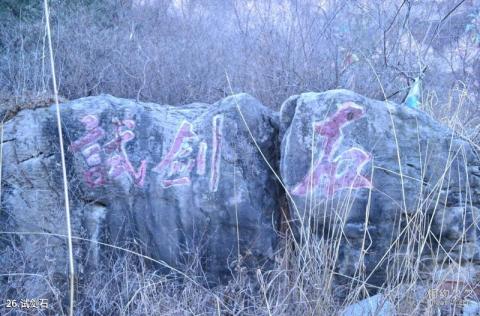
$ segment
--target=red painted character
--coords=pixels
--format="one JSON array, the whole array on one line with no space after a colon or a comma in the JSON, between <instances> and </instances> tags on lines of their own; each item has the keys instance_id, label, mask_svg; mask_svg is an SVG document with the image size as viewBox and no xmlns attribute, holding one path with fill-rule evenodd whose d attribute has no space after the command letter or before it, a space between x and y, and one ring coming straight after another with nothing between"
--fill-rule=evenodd
<instances>
[{"instance_id":1,"label":"red painted character","mask_svg":"<svg viewBox=\"0 0 480 316\"><path fill-rule=\"evenodd\" d=\"M106 182L105 171L101 164L102 163L101 154L101 147L98 142L101 139L105 136L105 132L99 125L99 121L97 117L93 115L88 115L79 120L84 124L86 131L85 135L72 143L69 147L69 151L76 152L81 151L82 155L90 168L84 173L85 182L91 187L98 187L104 185Z\"/></svg>"},{"instance_id":2,"label":"red painted character","mask_svg":"<svg viewBox=\"0 0 480 316\"><path fill-rule=\"evenodd\" d=\"M123 174L129 175L137 186L143 187L146 173L146 160L142 160L137 171L131 163L125 148L127 143L135 138L135 133L131 130L135 128L135 121L130 119L120 120L114 117L113 124L116 125L114 139L103 146L106 153L112 155L107 159L108 173L109 177L116 178Z\"/></svg>"},{"instance_id":3,"label":"red painted character","mask_svg":"<svg viewBox=\"0 0 480 316\"><path fill-rule=\"evenodd\" d=\"M162 187L167 188L175 186L191 185L191 180L190 176L192 170L196 165L198 175L204 175L206 170L206 158L208 147L206 142L199 142L199 137L193 130L193 125L187 121L183 121L178 130L171 146L166 155L162 160L153 170L161 175L162 179L161 181ZM216 191L218 187L220 164L223 116L218 115L213 118L212 136L213 142L211 165L211 172L209 185L210 191ZM194 156L194 147L198 142L198 148L196 156Z\"/></svg>"},{"instance_id":4,"label":"red painted character","mask_svg":"<svg viewBox=\"0 0 480 316\"><path fill-rule=\"evenodd\" d=\"M320 186L323 194L327 197L331 197L336 191L347 188L357 189L360 188L371 188L371 182L359 173L364 165L371 159L369 155L360 148L352 148L341 153L336 158L334 155L342 141L343 137L342 129L347 125L363 116L364 112L361 107L352 102L346 102L340 106L336 112L329 118L323 121L314 124L314 132L324 138L324 147L314 165L310 169L304 179L293 188L292 194L300 196L304 196L308 193ZM339 170L339 166L344 166L343 170Z\"/></svg>"}]
</instances>

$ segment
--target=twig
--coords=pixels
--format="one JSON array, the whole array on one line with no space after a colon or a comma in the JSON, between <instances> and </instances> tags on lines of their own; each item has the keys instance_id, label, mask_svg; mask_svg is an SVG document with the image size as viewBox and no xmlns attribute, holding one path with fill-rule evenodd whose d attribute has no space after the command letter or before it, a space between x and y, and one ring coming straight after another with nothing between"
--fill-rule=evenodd
<instances>
[{"instance_id":1,"label":"twig","mask_svg":"<svg viewBox=\"0 0 480 316\"><path fill-rule=\"evenodd\" d=\"M432 44L434 39L435 39L439 32L439 30L445 20L459 7L467 0L461 0L458 4L453 7L440 21L437 25L434 31L434 33L430 41L428 46L425 48L424 57L423 55L424 59L426 55L428 51L428 50Z\"/></svg>"},{"instance_id":2,"label":"twig","mask_svg":"<svg viewBox=\"0 0 480 316\"><path fill-rule=\"evenodd\" d=\"M385 65L388 65L387 56L386 40L386 36L389 31L393 25L402 8L407 1L408 0L404 0L400 6L397 10L391 22L387 28L387 29L384 30L383 35L383 45L384 57L384 61Z\"/></svg>"}]
</instances>

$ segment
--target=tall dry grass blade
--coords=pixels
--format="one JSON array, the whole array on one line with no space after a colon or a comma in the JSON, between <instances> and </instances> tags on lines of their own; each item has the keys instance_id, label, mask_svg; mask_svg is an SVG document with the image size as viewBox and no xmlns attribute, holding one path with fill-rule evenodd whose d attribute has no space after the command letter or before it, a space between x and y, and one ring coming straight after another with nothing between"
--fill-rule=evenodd
<instances>
[{"instance_id":1,"label":"tall dry grass blade","mask_svg":"<svg viewBox=\"0 0 480 316\"><path fill-rule=\"evenodd\" d=\"M74 278L75 272L74 267L73 248L71 226L69 198L65 156L63 140L62 126L58 96L58 92L56 80L55 67L51 35L48 0L44 0L45 21L47 29L47 34L49 49L52 80L55 101L57 126L60 146L61 160L63 180L66 219L67 231L68 254L69 264L69 288L70 292L69 301L69 315L73 316L74 298Z\"/></svg>"}]
</instances>

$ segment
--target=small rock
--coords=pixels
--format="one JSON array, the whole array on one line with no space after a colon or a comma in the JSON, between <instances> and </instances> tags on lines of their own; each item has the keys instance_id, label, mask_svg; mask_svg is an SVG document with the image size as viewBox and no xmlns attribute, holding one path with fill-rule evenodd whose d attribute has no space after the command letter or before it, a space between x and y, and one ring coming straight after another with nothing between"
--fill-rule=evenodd
<instances>
[{"instance_id":1,"label":"small rock","mask_svg":"<svg viewBox=\"0 0 480 316\"><path fill-rule=\"evenodd\" d=\"M383 294L378 294L373 296L346 307L339 315L346 316L395 316L396 312L395 305L388 300Z\"/></svg>"},{"instance_id":2,"label":"small rock","mask_svg":"<svg viewBox=\"0 0 480 316\"><path fill-rule=\"evenodd\" d=\"M478 302L470 301L463 306L462 315L465 316L479 316L480 314L480 302Z\"/></svg>"}]
</instances>

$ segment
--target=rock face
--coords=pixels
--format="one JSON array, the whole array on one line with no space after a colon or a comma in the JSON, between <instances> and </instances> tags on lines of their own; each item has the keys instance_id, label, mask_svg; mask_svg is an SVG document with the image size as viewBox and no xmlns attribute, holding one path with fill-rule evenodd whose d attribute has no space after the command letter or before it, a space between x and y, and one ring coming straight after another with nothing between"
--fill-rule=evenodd
<instances>
[{"instance_id":1,"label":"rock face","mask_svg":"<svg viewBox=\"0 0 480 316\"><path fill-rule=\"evenodd\" d=\"M361 316L368 315L389 316L393 316L397 315L395 305L391 303L388 299L381 294L376 295L360 301L354 304L348 306L339 314L342 316Z\"/></svg>"},{"instance_id":2,"label":"rock face","mask_svg":"<svg viewBox=\"0 0 480 316\"><path fill-rule=\"evenodd\" d=\"M433 249L423 241L427 239L441 245L437 260L458 260L460 256L465 260L479 261L478 208L480 204L480 177L479 160L472 146L421 111L390 103L375 101L345 90L334 90L322 93L307 93L290 97L281 107L281 174L290 195L291 214L295 222L296 234L300 239L312 231L320 238L341 240L337 258L336 272L349 277L360 276L369 284L381 285L388 277L388 271L395 268L394 252L402 253L406 256L415 252L432 254Z\"/></svg>"},{"instance_id":3,"label":"rock face","mask_svg":"<svg viewBox=\"0 0 480 316\"><path fill-rule=\"evenodd\" d=\"M265 264L272 257L276 239L278 187L265 162L252 141L246 123L261 150L272 163L276 160L277 124L272 113L255 99L245 94L239 94L222 100L212 105L194 104L178 107L141 103L105 95L80 99L61 105L65 138L74 235L96 241L106 242L119 246L134 245L136 250L175 267L192 267L199 262L210 281L215 282L227 279L236 265L255 267ZM8 231L29 232L15 237L27 256L29 271L64 273L66 269L66 242L62 235L66 234L59 152L54 107L31 110L23 110L5 124L2 198L4 225ZM78 273L100 260L103 249L96 244L74 240L74 248Z\"/></svg>"},{"instance_id":4,"label":"rock face","mask_svg":"<svg viewBox=\"0 0 480 316\"><path fill-rule=\"evenodd\" d=\"M478 263L480 256L479 244L480 161L471 145L421 111L394 104L370 100L344 89L320 93L307 93L289 98L282 106L280 118L247 94L231 96L211 105L198 103L177 107L136 102L105 95L80 99L61 105L62 111L77 272L80 277L101 261L106 248L97 242L133 249L163 262L158 268L201 269L212 283L225 281L237 267L257 268L270 263L278 240L276 232L283 195L267 163L275 168L279 160L281 177L286 187L294 231L301 243L312 235L338 244L325 264L348 282L354 278L369 285L380 285L392 278L404 278L395 273L397 266L413 265L404 270L418 272L418 264L409 259L417 252L437 261L421 260L422 264L434 264L437 271L450 261ZM41 297L46 285L36 279L41 274L56 277L64 285L67 268L66 231L61 170L54 107L19 110L4 126L1 231L17 232L7 235L23 252L25 261L16 272L28 271L30 275L21 279L32 294L25 293L24 297Z\"/></svg>"}]
</instances>

